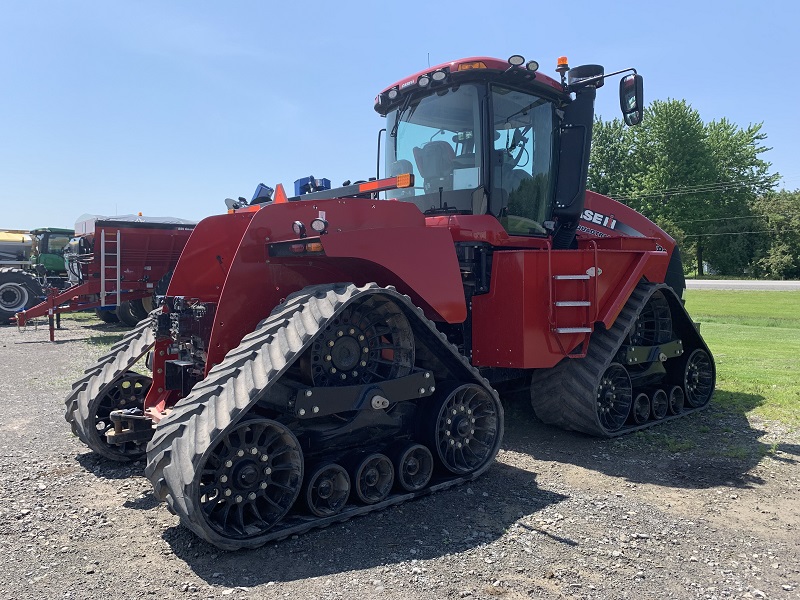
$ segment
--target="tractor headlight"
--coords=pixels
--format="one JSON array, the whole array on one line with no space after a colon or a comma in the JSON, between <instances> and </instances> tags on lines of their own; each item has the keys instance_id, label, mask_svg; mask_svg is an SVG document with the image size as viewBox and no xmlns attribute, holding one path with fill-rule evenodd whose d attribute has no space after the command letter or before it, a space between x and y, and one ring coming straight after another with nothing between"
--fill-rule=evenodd
<instances>
[{"instance_id":1,"label":"tractor headlight","mask_svg":"<svg viewBox=\"0 0 800 600\"><path fill-rule=\"evenodd\" d=\"M294 221L292 225L292 229L295 234L296 235L301 238L306 236L306 230L305 226L302 222L298 221Z\"/></svg>"},{"instance_id":2,"label":"tractor headlight","mask_svg":"<svg viewBox=\"0 0 800 600\"><path fill-rule=\"evenodd\" d=\"M328 223L325 219L321 218L316 218L312 220L310 225L313 230L318 233L322 234L327 231Z\"/></svg>"}]
</instances>

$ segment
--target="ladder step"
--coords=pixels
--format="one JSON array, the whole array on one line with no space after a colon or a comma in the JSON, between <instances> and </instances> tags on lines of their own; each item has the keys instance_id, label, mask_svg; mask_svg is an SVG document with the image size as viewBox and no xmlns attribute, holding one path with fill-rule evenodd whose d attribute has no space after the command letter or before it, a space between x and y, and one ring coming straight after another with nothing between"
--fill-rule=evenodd
<instances>
[{"instance_id":1,"label":"ladder step","mask_svg":"<svg viewBox=\"0 0 800 600\"><path fill-rule=\"evenodd\" d=\"M558 307L582 307L591 306L591 302L587 301L557 301L553 304Z\"/></svg>"},{"instance_id":2,"label":"ladder step","mask_svg":"<svg viewBox=\"0 0 800 600\"><path fill-rule=\"evenodd\" d=\"M584 333L591 333L592 329L588 327L562 327L560 328L556 328L553 330L557 333L561 334Z\"/></svg>"},{"instance_id":3,"label":"ladder step","mask_svg":"<svg viewBox=\"0 0 800 600\"><path fill-rule=\"evenodd\" d=\"M587 274L577 274L575 275L554 275L553 278L555 280L587 280L591 277Z\"/></svg>"}]
</instances>

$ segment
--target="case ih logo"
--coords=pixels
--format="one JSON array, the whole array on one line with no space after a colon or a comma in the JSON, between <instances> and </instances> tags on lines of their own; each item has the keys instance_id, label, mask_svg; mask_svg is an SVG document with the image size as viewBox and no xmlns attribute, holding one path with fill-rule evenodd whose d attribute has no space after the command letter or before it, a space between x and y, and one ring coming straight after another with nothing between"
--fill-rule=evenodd
<instances>
[{"instance_id":1,"label":"case ih logo","mask_svg":"<svg viewBox=\"0 0 800 600\"><path fill-rule=\"evenodd\" d=\"M610 229L615 229L617 222L613 215L605 215L601 213L593 211L589 209L585 209L580 217L584 220Z\"/></svg>"}]
</instances>

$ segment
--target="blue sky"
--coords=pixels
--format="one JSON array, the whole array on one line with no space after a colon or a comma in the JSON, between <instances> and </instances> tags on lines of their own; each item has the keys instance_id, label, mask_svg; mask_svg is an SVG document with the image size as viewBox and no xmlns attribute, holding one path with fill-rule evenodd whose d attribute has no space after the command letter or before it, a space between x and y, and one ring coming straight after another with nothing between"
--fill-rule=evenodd
<instances>
[{"instance_id":1,"label":"blue sky","mask_svg":"<svg viewBox=\"0 0 800 600\"><path fill-rule=\"evenodd\" d=\"M761 121L772 150L765 155L788 189L800 189L798 82L798 3L793 1L737 2L552 2L403 1L398 3L141 1L133 2L88 0L16 2L5 0L0 18L0 228L71 227L81 214L143 214L195 219L224 211L224 197L251 196L258 182L283 184L291 194L293 180L310 175L329 178L336 186L346 179L365 179L375 173L377 133L383 123L372 108L375 95L389 84L433 64L476 55L504 57L517 53L538 61L543 72L552 75L558 55L567 55L571 64L600 63L609 71L634 66L645 78L645 100L684 98L708 121L724 117L741 126ZM619 116L616 82L599 90L597 110L606 120Z\"/></svg>"}]
</instances>

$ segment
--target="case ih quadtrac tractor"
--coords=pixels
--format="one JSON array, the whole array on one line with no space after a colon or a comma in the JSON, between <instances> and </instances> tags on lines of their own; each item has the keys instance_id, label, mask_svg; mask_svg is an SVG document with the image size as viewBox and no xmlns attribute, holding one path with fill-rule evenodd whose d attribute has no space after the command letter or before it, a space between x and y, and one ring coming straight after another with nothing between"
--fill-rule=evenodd
<instances>
[{"instance_id":1,"label":"case ih quadtrac tractor","mask_svg":"<svg viewBox=\"0 0 800 600\"><path fill-rule=\"evenodd\" d=\"M533 409L544 422L602 437L614 436L696 410L707 404L714 390L715 367L710 353L682 304L683 276L675 241L647 219L613 200L585 191L596 92L606 78L600 65L569 68L564 58L559 62L560 82L540 74L537 63L515 56L508 60L471 58L440 65L398 82L378 95L374 109L386 119L385 178L325 190L325 180L298 180L296 197L288 198L280 185L271 201L240 206L197 224L173 274L164 303L75 383L66 400L66 416L76 434L96 453L119 461L147 455L146 472L157 494L200 537L223 549L251 547L428 494L477 477L491 465L503 437L503 411L496 388L505 382L529 380ZM620 81L620 100L626 123L636 125L642 118L642 78L633 72ZM152 378L133 369L141 358L152 370Z\"/></svg>"}]
</instances>

